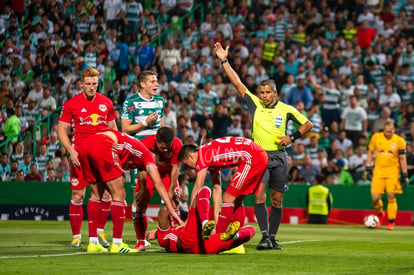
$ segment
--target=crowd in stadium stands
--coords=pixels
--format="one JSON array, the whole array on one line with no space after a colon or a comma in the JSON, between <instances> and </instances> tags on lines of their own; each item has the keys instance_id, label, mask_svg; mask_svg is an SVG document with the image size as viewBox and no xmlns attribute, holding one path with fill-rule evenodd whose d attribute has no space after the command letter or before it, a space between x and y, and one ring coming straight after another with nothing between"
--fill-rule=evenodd
<instances>
[{"instance_id":1,"label":"crowd in stadium stands","mask_svg":"<svg viewBox=\"0 0 414 275\"><path fill-rule=\"evenodd\" d=\"M80 71L89 66L100 70L100 91L111 99L117 112L117 122L120 129L120 110L124 99L139 92L136 77L141 70L150 69L158 73L160 95L166 99L165 124L175 129L176 135L186 143L201 143L202 137L215 138L226 136L251 136L251 121L244 102L222 71L221 65L213 50L214 42L221 42L223 46L230 45L231 64L250 91L254 92L260 81L270 78L276 81L280 100L293 105L310 119L314 126L310 134L296 141L289 149L292 183L311 184L318 173L324 173L326 184L367 184L363 176L368 141L373 132L380 131L387 120L394 120L398 132L407 142L407 158L410 178L414 173L414 157L412 145L414 134L414 40L414 0L380 0L373 6L374 1L356 0L246 0L206 1L180 0L13 0L0 2L0 107L1 142L20 132L22 137L12 140L13 148L2 148L0 175L4 181L21 180L68 181L69 162L66 153L57 142L54 122L47 124L33 137L33 125L37 120L54 111L67 99L81 92ZM190 11L199 3L205 5L203 17L197 10L193 20L184 20L181 38L176 26L177 18ZM174 28L173 38L166 34L161 35L159 45L150 42L168 28ZM39 144L35 153L31 151L33 138ZM295 131L295 125L291 124L288 135Z\"/></svg>"}]
</instances>

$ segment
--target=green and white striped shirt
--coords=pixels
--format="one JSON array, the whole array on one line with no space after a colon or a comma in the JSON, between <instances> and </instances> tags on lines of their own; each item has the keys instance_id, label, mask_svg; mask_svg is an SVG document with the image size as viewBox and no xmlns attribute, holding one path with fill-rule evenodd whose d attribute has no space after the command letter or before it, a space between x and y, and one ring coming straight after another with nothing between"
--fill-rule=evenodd
<instances>
[{"instance_id":1,"label":"green and white striped shirt","mask_svg":"<svg viewBox=\"0 0 414 275\"><path fill-rule=\"evenodd\" d=\"M134 135L133 136L140 140L145 137L150 135L154 135L160 127L160 122L164 115L165 102L164 98L156 94L152 99L148 100L143 98L139 93L130 97L125 100L122 108L122 112L121 119L132 120L132 124L137 124L142 123L151 113L158 112L158 120L155 122L150 124L145 128Z\"/></svg>"}]
</instances>

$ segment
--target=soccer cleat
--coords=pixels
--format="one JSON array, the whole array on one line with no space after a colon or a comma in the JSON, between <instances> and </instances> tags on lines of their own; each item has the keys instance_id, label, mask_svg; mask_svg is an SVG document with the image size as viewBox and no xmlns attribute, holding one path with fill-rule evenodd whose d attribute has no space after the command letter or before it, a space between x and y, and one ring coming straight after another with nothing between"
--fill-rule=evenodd
<instances>
[{"instance_id":1,"label":"soccer cleat","mask_svg":"<svg viewBox=\"0 0 414 275\"><path fill-rule=\"evenodd\" d=\"M269 237L266 236L265 235L256 247L257 251L258 250L273 249L273 246L271 241Z\"/></svg>"},{"instance_id":2,"label":"soccer cleat","mask_svg":"<svg viewBox=\"0 0 414 275\"><path fill-rule=\"evenodd\" d=\"M202 239L205 240L209 240L210 238L211 233L215 226L215 222L213 221L207 221L205 225L203 226L202 233Z\"/></svg>"},{"instance_id":3,"label":"soccer cleat","mask_svg":"<svg viewBox=\"0 0 414 275\"><path fill-rule=\"evenodd\" d=\"M277 242L275 239L271 239L272 247L273 250L282 250L282 248Z\"/></svg>"},{"instance_id":4,"label":"soccer cleat","mask_svg":"<svg viewBox=\"0 0 414 275\"><path fill-rule=\"evenodd\" d=\"M240 245L236 247L219 253L220 254L246 254L245 248L244 245Z\"/></svg>"},{"instance_id":5,"label":"soccer cleat","mask_svg":"<svg viewBox=\"0 0 414 275\"><path fill-rule=\"evenodd\" d=\"M98 233L98 240L101 245L106 248L110 248L108 247L110 246L108 240L107 242L106 234L102 232L103 233Z\"/></svg>"},{"instance_id":6,"label":"soccer cleat","mask_svg":"<svg viewBox=\"0 0 414 275\"><path fill-rule=\"evenodd\" d=\"M388 223L387 230L393 231L394 229L394 223Z\"/></svg>"},{"instance_id":7,"label":"soccer cleat","mask_svg":"<svg viewBox=\"0 0 414 275\"><path fill-rule=\"evenodd\" d=\"M220 234L220 240L223 241L227 241L233 239L234 237L237 233L240 228L240 223L239 221L235 221L229 226L226 232Z\"/></svg>"},{"instance_id":8,"label":"soccer cleat","mask_svg":"<svg viewBox=\"0 0 414 275\"><path fill-rule=\"evenodd\" d=\"M149 241L145 240L144 239L145 247L151 247L151 243Z\"/></svg>"},{"instance_id":9,"label":"soccer cleat","mask_svg":"<svg viewBox=\"0 0 414 275\"><path fill-rule=\"evenodd\" d=\"M79 238L73 238L72 242L69 245L70 248L80 248L81 246L81 239Z\"/></svg>"},{"instance_id":10,"label":"soccer cleat","mask_svg":"<svg viewBox=\"0 0 414 275\"><path fill-rule=\"evenodd\" d=\"M121 245L117 245L114 243L113 242L110 248L110 253L119 253L123 254L132 253L138 253L139 251L135 249L129 248L129 246L125 243L119 244Z\"/></svg>"},{"instance_id":11,"label":"soccer cleat","mask_svg":"<svg viewBox=\"0 0 414 275\"><path fill-rule=\"evenodd\" d=\"M108 249L103 247L100 243L89 243L87 248L87 252L90 253L101 253L108 252Z\"/></svg>"},{"instance_id":12,"label":"soccer cleat","mask_svg":"<svg viewBox=\"0 0 414 275\"><path fill-rule=\"evenodd\" d=\"M144 241L137 241L137 244L134 249L138 251L145 251L145 248L146 246Z\"/></svg>"},{"instance_id":13,"label":"soccer cleat","mask_svg":"<svg viewBox=\"0 0 414 275\"><path fill-rule=\"evenodd\" d=\"M377 214L379 221L376 227L375 228L375 229L379 229L380 228L384 218L385 218L386 214L386 212L384 211L382 211L381 214L378 214L377 212Z\"/></svg>"}]
</instances>

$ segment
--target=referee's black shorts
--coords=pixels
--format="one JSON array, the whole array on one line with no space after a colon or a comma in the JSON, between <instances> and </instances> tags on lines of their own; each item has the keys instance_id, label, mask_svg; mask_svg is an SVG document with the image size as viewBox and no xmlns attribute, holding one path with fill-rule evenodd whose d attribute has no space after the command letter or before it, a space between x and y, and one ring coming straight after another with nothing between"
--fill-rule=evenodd
<instances>
[{"instance_id":1,"label":"referee's black shorts","mask_svg":"<svg viewBox=\"0 0 414 275\"><path fill-rule=\"evenodd\" d=\"M278 151L267 151L269 162L264 175L262 182L271 188L275 190L280 192L284 192L288 191L289 167L288 153L284 150L280 150Z\"/></svg>"}]
</instances>

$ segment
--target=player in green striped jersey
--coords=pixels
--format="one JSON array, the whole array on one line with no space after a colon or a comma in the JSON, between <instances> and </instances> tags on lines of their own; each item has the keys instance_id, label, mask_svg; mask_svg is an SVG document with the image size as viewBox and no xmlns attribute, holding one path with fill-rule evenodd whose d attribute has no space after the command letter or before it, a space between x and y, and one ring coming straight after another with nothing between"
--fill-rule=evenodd
<instances>
[{"instance_id":1,"label":"player in green striped jersey","mask_svg":"<svg viewBox=\"0 0 414 275\"><path fill-rule=\"evenodd\" d=\"M145 137L151 135L155 135L158 129L164 125L163 117L164 113L165 100L161 96L157 95L158 83L158 79L156 73L148 70L144 70L138 75L137 80L140 90L137 94L126 99L123 104L121 117L122 129L123 132L133 136L140 140ZM135 197L135 192L136 182L138 178L138 170L134 168L131 172L131 187L133 188ZM140 175L141 180L145 180L146 175ZM133 211L134 212L136 206L134 204Z\"/></svg>"}]
</instances>

